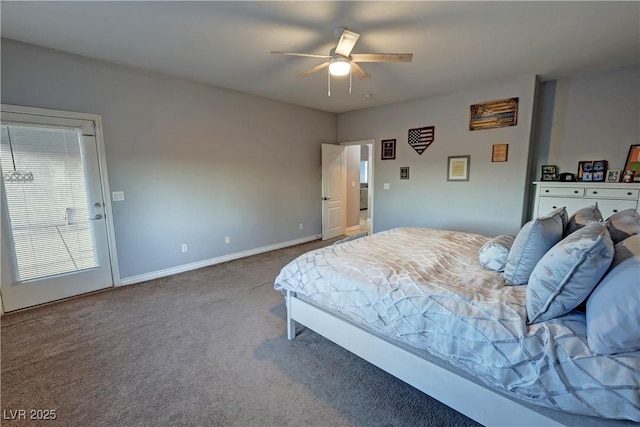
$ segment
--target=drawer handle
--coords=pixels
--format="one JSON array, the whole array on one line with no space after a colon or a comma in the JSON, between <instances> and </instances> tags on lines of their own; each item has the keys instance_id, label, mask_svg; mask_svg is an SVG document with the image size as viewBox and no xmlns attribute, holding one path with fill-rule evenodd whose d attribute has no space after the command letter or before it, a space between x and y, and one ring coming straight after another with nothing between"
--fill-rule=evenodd
<instances>
[{"instance_id":1,"label":"drawer handle","mask_svg":"<svg viewBox=\"0 0 640 427\"><path fill-rule=\"evenodd\" d=\"M631 192L627 192L627 195L631 196L633 193Z\"/></svg>"},{"instance_id":2,"label":"drawer handle","mask_svg":"<svg viewBox=\"0 0 640 427\"><path fill-rule=\"evenodd\" d=\"M617 209L613 209L613 213L617 213L619 211Z\"/></svg>"},{"instance_id":3,"label":"drawer handle","mask_svg":"<svg viewBox=\"0 0 640 427\"><path fill-rule=\"evenodd\" d=\"M599 194L598 193L597 191L593 191L594 196L595 194Z\"/></svg>"},{"instance_id":4,"label":"drawer handle","mask_svg":"<svg viewBox=\"0 0 640 427\"><path fill-rule=\"evenodd\" d=\"M552 206L553 209L556 209L558 207L556 206Z\"/></svg>"},{"instance_id":5,"label":"drawer handle","mask_svg":"<svg viewBox=\"0 0 640 427\"><path fill-rule=\"evenodd\" d=\"M578 190L574 190L574 193L577 194L578 194L579 191Z\"/></svg>"},{"instance_id":6,"label":"drawer handle","mask_svg":"<svg viewBox=\"0 0 640 427\"><path fill-rule=\"evenodd\" d=\"M548 190L545 190L546 194L547 193L551 190L546 189ZM630 193L629 192L629 194L630 194Z\"/></svg>"}]
</instances>

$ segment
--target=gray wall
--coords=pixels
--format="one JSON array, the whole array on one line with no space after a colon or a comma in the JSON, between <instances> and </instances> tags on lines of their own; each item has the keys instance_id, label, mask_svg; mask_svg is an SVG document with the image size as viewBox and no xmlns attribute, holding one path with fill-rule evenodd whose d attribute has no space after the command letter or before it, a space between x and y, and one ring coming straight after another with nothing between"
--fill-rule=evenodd
<instances>
[{"instance_id":1,"label":"gray wall","mask_svg":"<svg viewBox=\"0 0 640 427\"><path fill-rule=\"evenodd\" d=\"M106 152L111 191L125 191L125 202L112 202L121 278L126 278L252 249L304 238L321 233L321 142L336 142L336 115L222 89L167 77L8 40L2 40L2 103L100 114L103 120ZM184 254L179 250L182 243L188 244L188 252ZM231 236L231 244L224 244L224 236Z\"/></svg>"},{"instance_id":2,"label":"gray wall","mask_svg":"<svg viewBox=\"0 0 640 427\"><path fill-rule=\"evenodd\" d=\"M540 179L542 164L556 164L562 172L576 173L579 160L608 160L610 169L623 169L630 145L640 143L640 66L626 67L541 83L540 89L540 105L537 124L538 133L535 143L539 149L535 158L535 179Z\"/></svg>"},{"instance_id":3,"label":"gray wall","mask_svg":"<svg viewBox=\"0 0 640 427\"><path fill-rule=\"evenodd\" d=\"M468 88L455 93L338 115L338 140L376 139L373 228L375 232L398 226L422 226L475 232L488 235L517 232L521 225L529 184L526 173L527 169L535 90L537 83L534 75ZM469 131L469 108L470 104L519 96L518 126L487 130ZM420 156L407 142L407 129L435 125L435 142ZM470 182L447 182L447 157L453 155L470 155ZM397 139L396 160L380 160L380 139ZM504 163L491 163L492 144L509 143L509 161ZM403 166L410 166L410 179L400 181L399 169ZM389 190L382 189L385 182L390 184Z\"/></svg>"}]
</instances>

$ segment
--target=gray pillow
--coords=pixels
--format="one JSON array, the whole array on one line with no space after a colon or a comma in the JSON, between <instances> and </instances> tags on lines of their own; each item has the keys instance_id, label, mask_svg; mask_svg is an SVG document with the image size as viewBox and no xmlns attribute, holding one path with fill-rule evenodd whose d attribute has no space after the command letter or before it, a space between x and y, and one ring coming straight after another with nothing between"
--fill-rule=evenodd
<instances>
[{"instance_id":1,"label":"gray pillow","mask_svg":"<svg viewBox=\"0 0 640 427\"><path fill-rule=\"evenodd\" d=\"M514 241L515 237L511 235L499 235L483 245L479 251L479 262L482 267L486 269L500 272L504 270L511 247Z\"/></svg>"},{"instance_id":2,"label":"gray pillow","mask_svg":"<svg viewBox=\"0 0 640 427\"><path fill-rule=\"evenodd\" d=\"M586 320L588 345L593 352L600 354L610 354L640 350L640 278L640 255L628 258L607 274L589 297L587 301Z\"/></svg>"},{"instance_id":3,"label":"gray pillow","mask_svg":"<svg viewBox=\"0 0 640 427\"><path fill-rule=\"evenodd\" d=\"M566 207L561 207L554 210L545 216L549 216L560 215L562 220L563 230L567 227L569 220L568 213L567 215Z\"/></svg>"},{"instance_id":4,"label":"gray pillow","mask_svg":"<svg viewBox=\"0 0 640 427\"><path fill-rule=\"evenodd\" d=\"M611 265L610 270L614 268L619 264L628 258L635 256L640 256L640 233L629 237L615 245L615 251L613 260Z\"/></svg>"},{"instance_id":5,"label":"gray pillow","mask_svg":"<svg viewBox=\"0 0 640 427\"><path fill-rule=\"evenodd\" d=\"M565 237L579 229L583 227L590 222L594 221L598 222L604 220L596 202L596 205L582 208L577 211L570 217L564 233Z\"/></svg>"},{"instance_id":6,"label":"gray pillow","mask_svg":"<svg viewBox=\"0 0 640 427\"><path fill-rule=\"evenodd\" d=\"M618 212L610 216L607 220L607 225L613 241L615 245L630 236L640 234L640 213L635 209L632 208Z\"/></svg>"},{"instance_id":7,"label":"gray pillow","mask_svg":"<svg viewBox=\"0 0 640 427\"><path fill-rule=\"evenodd\" d=\"M563 236L562 216L559 212L550 216L540 217L526 223L518 233L514 241L508 256L503 276L508 285L517 285L526 284L535 266L548 250L556 244Z\"/></svg>"},{"instance_id":8,"label":"gray pillow","mask_svg":"<svg viewBox=\"0 0 640 427\"><path fill-rule=\"evenodd\" d=\"M529 322L534 323L552 319L567 313L575 308L586 299L607 271L612 261L614 253L614 247L605 223L591 222L565 238L545 254L535 267L531 275L526 291L526 306Z\"/></svg>"}]
</instances>

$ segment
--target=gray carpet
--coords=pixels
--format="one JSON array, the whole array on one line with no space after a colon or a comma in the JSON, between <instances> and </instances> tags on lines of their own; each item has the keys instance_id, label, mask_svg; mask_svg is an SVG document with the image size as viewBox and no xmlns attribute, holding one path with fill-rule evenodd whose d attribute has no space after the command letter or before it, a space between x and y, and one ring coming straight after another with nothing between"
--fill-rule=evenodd
<instances>
[{"instance_id":1,"label":"gray carpet","mask_svg":"<svg viewBox=\"0 0 640 427\"><path fill-rule=\"evenodd\" d=\"M292 342L285 337L285 307L282 295L273 290L273 280L284 265L298 255L328 243L316 241L148 282L106 291L4 316L1 327L1 397L4 425L34 425L33 421L14 421L7 419L18 410L55 409L56 420L39 425L89 426L301 426L469 426L477 424L309 330L305 330Z\"/></svg>"}]
</instances>

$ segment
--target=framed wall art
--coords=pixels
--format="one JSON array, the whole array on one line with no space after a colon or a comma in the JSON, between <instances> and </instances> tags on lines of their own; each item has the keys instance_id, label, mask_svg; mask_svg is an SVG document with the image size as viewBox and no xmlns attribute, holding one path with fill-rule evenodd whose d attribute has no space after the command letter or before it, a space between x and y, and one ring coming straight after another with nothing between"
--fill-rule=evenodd
<instances>
[{"instance_id":1,"label":"framed wall art","mask_svg":"<svg viewBox=\"0 0 640 427\"><path fill-rule=\"evenodd\" d=\"M416 152L420 155L428 148L435 138L435 126L425 126L427 127L416 128L408 130L408 142Z\"/></svg>"},{"instance_id":2,"label":"framed wall art","mask_svg":"<svg viewBox=\"0 0 640 427\"><path fill-rule=\"evenodd\" d=\"M448 156L447 175L447 181L469 181L470 155L465 155L461 156Z\"/></svg>"},{"instance_id":3,"label":"framed wall art","mask_svg":"<svg viewBox=\"0 0 640 427\"><path fill-rule=\"evenodd\" d=\"M640 182L640 144L635 145L631 145L629 151L625 164L625 166L623 170L623 174L627 174L628 171L633 172L633 178L632 182Z\"/></svg>"},{"instance_id":4,"label":"framed wall art","mask_svg":"<svg viewBox=\"0 0 640 427\"><path fill-rule=\"evenodd\" d=\"M517 125L518 109L519 98L511 98L470 105L470 114L469 131L497 128Z\"/></svg>"},{"instance_id":5,"label":"framed wall art","mask_svg":"<svg viewBox=\"0 0 640 427\"><path fill-rule=\"evenodd\" d=\"M401 167L400 170L400 179L403 180L408 180L409 178L409 167Z\"/></svg>"},{"instance_id":6,"label":"framed wall art","mask_svg":"<svg viewBox=\"0 0 640 427\"><path fill-rule=\"evenodd\" d=\"M396 139L381 140L382 145L381 152L381 160L388 160L396 158Z\"/></svg>"},{"instance_id":7,"label":"framed wall art","mask_svg":"<svg viewBox=\"0 0 640 427\"><path fill-rule=\"evenodd\" d=\"M507 144L494 144L492 147L492 162L507 162L508 158L508 149L509 145Z\"/></svg>"}]
</instances>

